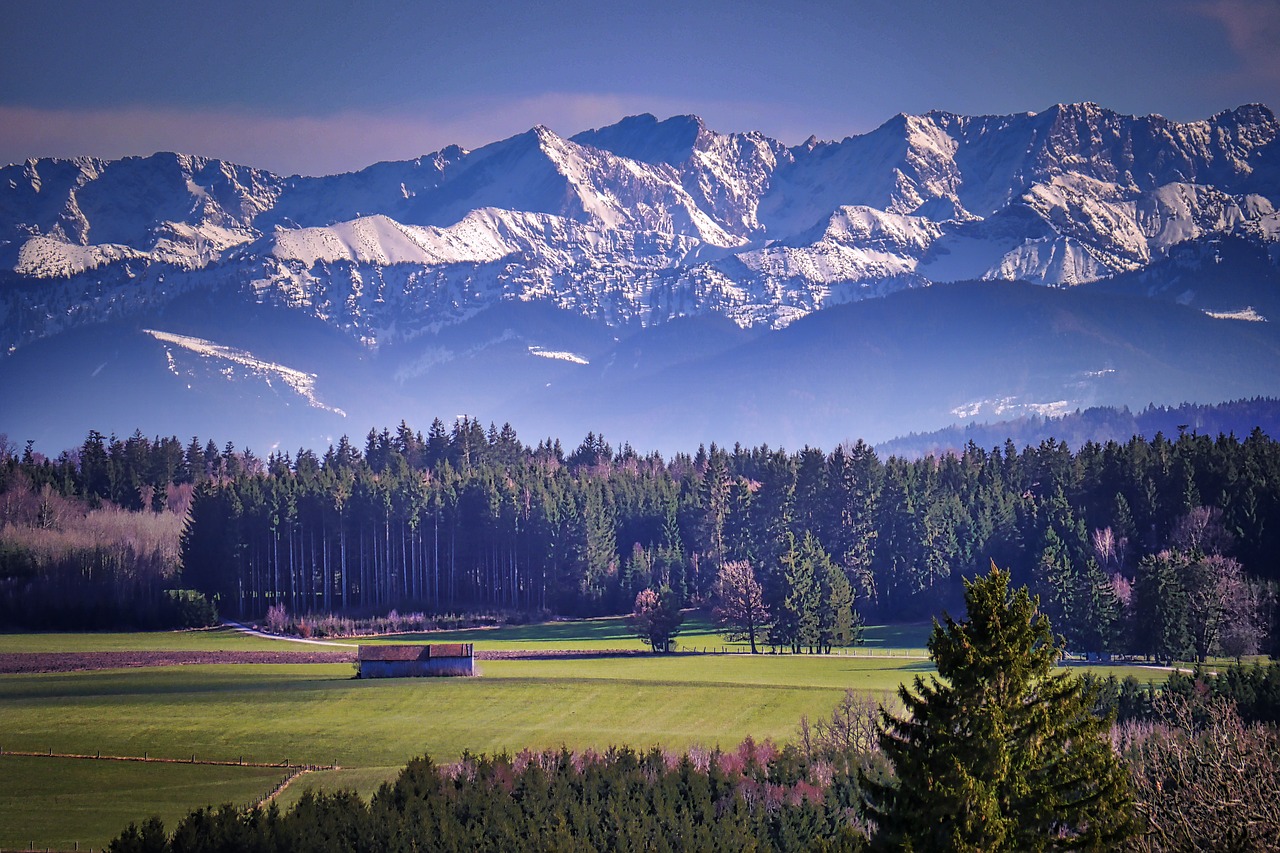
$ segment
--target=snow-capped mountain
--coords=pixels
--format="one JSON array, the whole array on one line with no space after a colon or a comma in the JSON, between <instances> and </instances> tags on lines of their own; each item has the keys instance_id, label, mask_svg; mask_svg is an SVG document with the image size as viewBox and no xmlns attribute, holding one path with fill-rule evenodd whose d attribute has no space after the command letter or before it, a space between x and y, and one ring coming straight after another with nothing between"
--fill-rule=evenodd
<instances>
[{"instance_id":1,"label":"snow-capped mountain","mask_svg":"<svg viewBox=\"0 0 1280 853\"><path fill-rule=\"evenodd\" d=\"M826 442L937 427L976 415L1097 404L1180 403L1229 387L1236 396L1280 393L1280 344L1273 329L1280 305L1280 121L1256 104L1191 123L1122 115L1085 103L1008 116L898 115L867 134L788 147L759 133L718 133L695 117L634 116L566 139L543 127L469 151L454 146L414 159L326 177L286 177L206 158L168 153L120 160L33 160L0 170L0 395L43 401L0 413L0 432L68 426L90 400L130 432L146 407L194 413L173 429L211 432L220 418L248 398L266 437L287 420L294 435L331 435L357 416L354 432L410 414L468 412L564 431L624 423L637 443L671 439L671 424L692 424L706 386L749 387L701 422L720 438ZM968 338L945 324L960 319L1038 352L1001 351L1011 365L955 352ZM839 362L877 375L849 385L798 382L797 374ZM792 399L798 420L785 436L766 430L778 417L771 399ZM859 422L861 407L877 400L898 408ZM901 401L907 387L933 390L908 407ZM1002 280L1049 286L996 293ZM1199 352L1200 368L1178 363L1179 352ZM1055 290L1068 286L1079 302L1052 301ZM132 381L128 395L107 390L106 381ZM1160 335L1178 336L1182 349L1165 349ZM956 289L927 286L989 281Z\"/></svg>"},{"instance_id":2,"label":"snow-capped mountain","mask_svg":"<svg viewBox=\"0 0 1280 853\"><path fill-rule=\"evenodd\" d=\"M1087 103L1010 116L898 115L868 134L789 148L758 133L718 134L695 117L636 116L565 139L542 127L468 152L454 146L412 161L376 164L360 172L319 178L285 177L204 158L170 154L119 160L32 160L0 170L0 266L17 284L0 297L0 343L8 349L81 323L126 316L193 289L230 286L257 301L299 309L374 347L457 322L502 299L543 300L616 326L652 325L685 315L720 314L745 327L780 327L823 307L930 283L971 279L1020 279L1048 285L1075 285L1145 268L1185 241L1236 235L1272 247L1280 237L1280 125L1266 106L1246 106L1192 123L1120 115Z\"/></svg>"}]
</instances>

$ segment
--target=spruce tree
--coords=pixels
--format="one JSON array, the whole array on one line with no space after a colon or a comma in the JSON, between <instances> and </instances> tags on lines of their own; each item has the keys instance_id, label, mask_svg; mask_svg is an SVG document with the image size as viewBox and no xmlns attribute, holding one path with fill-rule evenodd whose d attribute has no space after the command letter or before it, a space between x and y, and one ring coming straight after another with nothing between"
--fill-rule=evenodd
<instances>
[{"instance_id":1,"label":"spruce tree","mask_svg":"<svg viewBox=\"0 0 1280 853\"><path fill-rule=\"evenodd\" d=\"M1068 848L1107 849L1133 833L1132 805L1128 779L1106 736L1111 721L1093 715L1094 694L1079 678L1053 670L1062 652L1037 604L1024 587L1011 593L1008 574L992 565L991 574L965 583L967 621L936 623L928 646L941 678L915 679L914 688L900 687L905 719L882 711L880 743L896 774L889 783L863 778L867 810L879 828L874 842L884 849L919 850L1029 851Z\"/></svg>"}]
</instances>

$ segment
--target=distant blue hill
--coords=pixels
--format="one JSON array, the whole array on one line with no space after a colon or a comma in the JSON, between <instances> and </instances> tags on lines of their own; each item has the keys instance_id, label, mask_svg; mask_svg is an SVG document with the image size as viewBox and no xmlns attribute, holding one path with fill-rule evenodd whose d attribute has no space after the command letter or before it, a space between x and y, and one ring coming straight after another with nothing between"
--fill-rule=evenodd
<instances>
[{"instance_id":1,"label":"distant blue hill","mask_svg":"<svg viewBox=\"0 0 1280 853\"><path fill-rule=\"evenodd\" d=\"M1124 442L1136 435L1150 440L1158 433L1174 439L1183 432L1212 436L1233 434L1242 440L1257 428L1272 438L1280 436L1280 399L1259 397L1211 405L1187 403L1176 406L1149 406L1136 414L1125 407L1092 407L1056 417L1026 416L1004 421L958 425L927 433L914 433L878 444L875 449L883 457L891 455L908 458L962 451L971 442L982 450L1002 447L1010 440L1019 449L1051 439L1065 442L1075 451L1088 442L1104 443L1108 441Z\"/></svg>"}]
</instances>

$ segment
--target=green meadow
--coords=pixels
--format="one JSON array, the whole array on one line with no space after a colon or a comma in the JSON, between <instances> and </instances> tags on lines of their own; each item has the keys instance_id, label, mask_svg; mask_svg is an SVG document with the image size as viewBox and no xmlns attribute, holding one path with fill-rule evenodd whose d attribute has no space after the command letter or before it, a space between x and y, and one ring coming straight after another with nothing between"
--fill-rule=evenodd
<instances>
[{"instance_id":1,"label":"green meadow","mask_svg":"<svg viewBox=\"0 0 1280 853\"><path fill-rule=\"evenodd\" d=\"M500 650L517 650L560 649L582 651L629 650L646 648L630 630L626 616L460 630L413 633L362 639L362 643L431 642L475 642L478 649ZM866 655L875 654L926 655L925 646L931 627L929 623L871 626L866 629L863 644L850 652ZM706 612L688 611L675 644L677 651L709 652L714 650L749 651L746 642L731 643L720 637ZM759 642L760 650L768 648Z\"/></svg>"},{"instance_id":2,"label":"green meadow","mask_svg":"<svg viewBox=\"0 0 1280 853\"><path fill-rule=\"evenodd\" d=\"M363 643L444 642L475 642L478 648L493 650L525 650L558 649L582 651L639 650L646 648L630 631L625 616L460 630L411 633L359 638L326 638L323 642L354 646ZM307 649L309 645L253 636L228 627L203 630L130 633L48 633L0 634L0 653L27 652L162 651L266 651L286 649ZM926 624L869 627L859 653L923 654L930 626ZM729 643L717 634L709 618L704 613L690 612L677 639L677 649L695 651L718 649L748 651L747 643Z\"/></svg>"},{"instance_id":3,"label":"green meadow","mask_svg":"<svg viewBox=\"0 0 1280 853\"><path fill-rule=\"evenodd\" d=\"M154 813L171 826L196 805L229 802L239 804L258 801L275 787L286 773L280 769L82 760L4 755L0 757L0 778L5 779L0 791L0 849L79 850L100 849L131 821L137 822Z\"/></svg>"},{"instance_id":4,"label":"green meadow","mask_svg":"<svg viewBox=\"0 0 1280 853\"><path fill-rule=\"evenodd\" d=\"M280 801L289 805L307 786L354 788L367 796L416 754L452 761L463 753L568 747L604 749L612 745L732 748L746 737L790 740L802 715L826 715L848 687L887 699L903 681L934 670L922 653L927 626L868 629L870 643L855 654L824 656L717 654L478 661L479 678L356 680L352 664L266 665L203 665L0 676L0 750L300 764L338 764L342 769L305 775L285 792ZM168 823L198 805L260 800L284 775L279 769L2 756L0 775L23 782L0 787L0 849L101 847L127 824L157 813ZM288 644L223 630L186 633L0 636L0 651L56 651L290 648ZM384 640L475 641L478 649L598 649L639 647L617 619L450 632ZM727 648L705 623L693 622L681 648ZM1157 670L1140 670L1147 678L1163 677Z\"/></svg>"}]
</instances>

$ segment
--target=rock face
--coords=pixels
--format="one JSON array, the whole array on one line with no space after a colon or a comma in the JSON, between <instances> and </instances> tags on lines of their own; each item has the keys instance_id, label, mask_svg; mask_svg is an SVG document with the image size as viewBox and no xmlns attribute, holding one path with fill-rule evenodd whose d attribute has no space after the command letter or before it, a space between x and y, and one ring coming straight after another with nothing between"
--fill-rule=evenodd
<instances>
[{"instance_id":1,"label":"rock face","mask_svg":"<svg viewBox=\"0 0 1280 853\"><path fill-rule=\"evenodd\" d=\"M717 134L695 117L636 116L565 139L542 127L470 152L453 146L413 161L376 164L360 172L317 178L287 177L177 153L119 160L32 160L0 169L0 345L8 350L81 324L143 314L183 294L213 288L316 317L368 347L398 343L459 322L502 300L543 301L616 327L653 326L681 316L722 315L744 328L780 328L818 309L924 284L973 279L1019 279L1047 285L1075 285L1137 271L1164 260L1178 243L1232 236L1272 249L1280 235L1280 126L1268 108L1252 104L1184 125L1156 116L1122 116L1087 103L1010 116L898 115L868 134L789 148L758 133Z\"/></svg>"}]
</instances>

